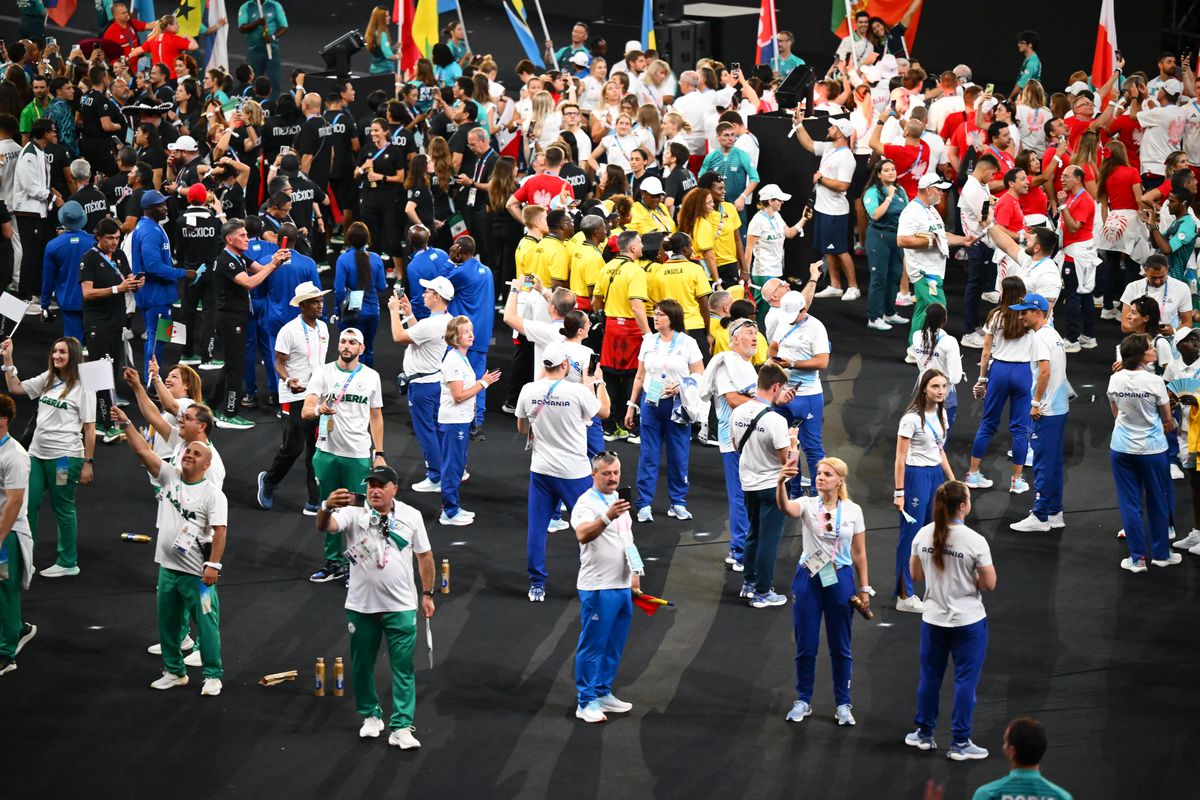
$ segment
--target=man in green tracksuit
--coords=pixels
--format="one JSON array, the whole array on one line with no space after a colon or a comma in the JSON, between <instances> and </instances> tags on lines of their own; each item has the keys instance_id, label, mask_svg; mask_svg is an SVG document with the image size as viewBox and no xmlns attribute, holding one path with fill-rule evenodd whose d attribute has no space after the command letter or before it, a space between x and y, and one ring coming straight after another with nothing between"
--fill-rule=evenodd
<instances>
[{"instance_id":1,"label":"man in green tracksuit","mask_svg":"<svg viewBox=\"0 0 1200 800\"><path fill-rule=\"evenodd\" d=\"M33 540L27 518L27 493L31 468L30 457L21 444L8 434L16 415L16 406L11 396L0 393L0 675L17 669L15 658L21 649L37 632L36 626L23 622L21 617L20 592L28 588L32 573Z\"/></svg>"},{"instance_id":2,"label":"man in green tracksuit","mask_svg":"<svg viewBox=\"0 0 1200 800\"><path fill-rule=\"evenodd\" d=\"M358 361L365 348L363 333L356 328L346 328L340 335L337 348L338 359L314 371L306 388L306 396L302 414L304 419L318 419L316 451L313 458L313 468L320 495L326 496L335 489L342 488L357 493L372 464L372 451L375 466L384 464L384 430L381 381L378 372ZM324 547L325 565L310 577L311 582L344 581L348 574L339 536L331 534L326 536Z\"/></svg>"},{"instance_id":3,"label":"man in green tracksuit","mask_svg":"<svg viewBox=\"0 0 1200 800\"><path fill-rule=\"evenodd\" d=\"M413 654L417 631L416 611L419 592L414 579L413 553L417 559L420 572L422 613L428 618L434 616L434 559L423 519L417 510L395 499L398 477L393 469L383 464L370 470L365 479L367 485L365 506L353 506L354 493L340 486L328 495L317 515L317 529L337 538L350 562L350 584L345 605L350 637L351 671L358 713L365 719L358 734L363 738L377 738L385 727L374 680L374 672L381 640L385 639L392 675L392 710L388 743L406 750L421 747L412 730L415 708L415 681L413 673Z\"/></svg>"}]
</instances>

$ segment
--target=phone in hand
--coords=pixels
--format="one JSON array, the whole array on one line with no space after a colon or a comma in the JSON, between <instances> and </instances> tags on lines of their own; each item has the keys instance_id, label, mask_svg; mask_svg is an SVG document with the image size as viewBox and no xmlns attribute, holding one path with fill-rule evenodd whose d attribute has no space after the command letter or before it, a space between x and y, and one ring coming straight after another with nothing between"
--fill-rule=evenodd
<instances>
[{"instance_id":1,"label":"phone in hand","mask_svg":"<svg viewBox=\"0 0 1200 800\"><path fill-rule=\"evenodd\" d=\"M617 492L619 501L621 501L632 504L632 486L623 486L618 488Z\"/></svg>"},{"instance_id":2,"label":"phone in hand","mask_svg":"<svg viewBox=\"0 0 1200 800\"><path fill-rule=\"evenodd\" d=\"M994 83L988 83L985 88L985 95L993 95L995 86Z\"/></svg>"},{"instance_id":3,"label":"phone in hand","mask_svg":"<svg viewBox=\"0 0 1200 800\"><path fill-rule=\"evenodd\" d=\"M1122 59L1121 50L1118 49L1113 51L1113 55L1114 59L1118 61Z\"/></svg>"},{"instance_id":4,"label":"phone in hand","mask_svg":"<svg viewBox=\"0 0 1200 800\"><path fill-rule=\"evenodd\" d=\"M524 275L524 281L522 287L522 291L531 291L535 284L535 275L528 273Z\"/></svg>"},{"instance_id":5,"label":"phone in hand","mask_svg":"<svg viewBox=\"0 0 1200 800\"><path fill-rule=\"evenodd\" d=\"M588 375L595 375L601 358L600 354L596 353L591 354L588 370Z\"/></svg>"},{"instance_id":6,"label":"phone in hand","mask_svg":"<svg viewBox=\"0 0 1200 800\"><path fill-rule=\"evenodd\" d=\"M741 69L740 62L732 62L730 66L731 73L732 72L740 75Z\"/></svg>"},{"instance_id":7,"label":"phone in hand","mask_svg":"<svg viewBox=\"0 0 1200 800\"><path fill-rule=\"evenodd\" d=\"M981 208L980 219L981 222L986 220L988 218L991 208L991 200L986 200L983 204Z\"/></svg>"},{"instance_id":8,"label":"phone in hand","mask_svg":"<svg viewBox=\"0 0 1200 800\"><path fill-rule=\"evenodd\" d=\"M45 45L47 48L52 47L57 45L56 37L47 36L45 39Z\"/></svg>"},{"instance_id":9,"label":"phone in hand","mask_svg":"<svg viewBox=\"0 0 1200 800\"><path fill-rule=\"evenodd\" d=\"M354 493L353 498L350 504L351 506L360 507L364 507L366 503L366 495L363 493Z\"/></svg>"}]
</instances>

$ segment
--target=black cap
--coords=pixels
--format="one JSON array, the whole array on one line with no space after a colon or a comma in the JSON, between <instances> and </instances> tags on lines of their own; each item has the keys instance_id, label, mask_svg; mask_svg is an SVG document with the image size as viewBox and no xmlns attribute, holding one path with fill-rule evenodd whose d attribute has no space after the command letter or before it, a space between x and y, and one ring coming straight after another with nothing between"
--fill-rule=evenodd
<instances>
[{"instance_id":1,"label":"black cap","mask_svg":"<svg viewBox=\"0 0 1200 800\"><path fill-rule=\"evenodd\" d=\"M391 483L398 484L398 477L396 471L388 465L380 465L372 468L364 479L364 483L373 480L383 484Z\"/></svg>"}]
</instances>

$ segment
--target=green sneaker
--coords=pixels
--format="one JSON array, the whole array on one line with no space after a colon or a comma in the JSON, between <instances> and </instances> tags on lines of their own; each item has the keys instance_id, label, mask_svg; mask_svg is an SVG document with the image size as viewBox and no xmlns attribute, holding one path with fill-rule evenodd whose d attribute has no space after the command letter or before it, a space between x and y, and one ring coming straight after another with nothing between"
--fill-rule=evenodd
<instances>
[{"instance_id":1,"label":"green sneaker","mask_svg":"<svg viewBox=\"0 0 1200 800\"><path fill-rule=\"evenodd\" d=\"M125 434L120 428L111 427L101 428L97 427L96 433L100 435L104 444L110 444L121 441L125 439Z\"/></svg>"},{"instance_id":2,"label":"green sneaker","mask_svg":"<svg viewBox=\"0 0 1200 800\"><path fill-rule=\"evenodd\" d=\"M223 413L214 413L214 417L216 422L217 427L225 429L248 429L255 426L254 422L239 416L228 416Z\"/></svg>"},{"instance_id":3,"label":"green sneaker","mask_svg":"<svg viewBox=\"0 0 1200 800\"><path fill-rule=\"evenodd\" d=\"M177 363L181 365L194 366L199 366L202 362L201 358L193 355L193 356L182 356Z\"/></svg>"},{"instance_id":4,"label":"green sneaker","mask_svg":"<svg viewBox=\"0 0 1200 800\"><path fill-rule=\"evenodd\" d=\"M603 439L608 442L628 439L630 435L628 431L619 426L617 426L612 433L605 433Z\"/></svg>"},{"instance_id":5,"label":"green sneaker","mask_svg":"<svg viewBox=\"0 0 1200 800\"><path fill-rule=\"evenodd\" d=\"M200 370L220 370L224 368L225 362L222 360L218 360L214 359L200 364Z\"/></svg>"}]
</instances>

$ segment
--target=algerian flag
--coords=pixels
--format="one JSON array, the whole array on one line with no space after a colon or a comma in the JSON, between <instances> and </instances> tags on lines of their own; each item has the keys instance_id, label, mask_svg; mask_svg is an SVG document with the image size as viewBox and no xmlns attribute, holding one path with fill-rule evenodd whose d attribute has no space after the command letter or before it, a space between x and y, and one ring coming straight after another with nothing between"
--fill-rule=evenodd
<instances>
[{"instance_id":1,"label":"algerian flag","mask_svg":"<svg viewBox=\"0 0 1200 800\"><path fill-rule=\"evenodd\" d=\"M167 318L159 318L156 336L156 340L162 342L176 344L185 344L187 336L186 326L179 322L175 322Z\"/></svg>"}]
</instances>

